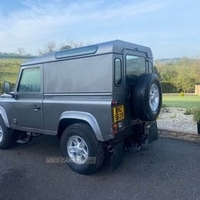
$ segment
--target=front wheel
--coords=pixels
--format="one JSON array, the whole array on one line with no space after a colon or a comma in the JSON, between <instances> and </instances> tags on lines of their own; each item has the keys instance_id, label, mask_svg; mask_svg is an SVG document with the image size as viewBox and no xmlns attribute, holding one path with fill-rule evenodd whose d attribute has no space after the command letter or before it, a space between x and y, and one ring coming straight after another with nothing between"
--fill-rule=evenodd
<instances>
[{"instance_id":1,"label":"front wheel","mask_svg":"<svg viewBox=\"0 0 200 200\"><path fill-rule=\"evenodd\" d=\"M82 123L79 123L71 125L70 126L66 128L62 135L61 140L61 145L60 143L62 153L65 158L66 158L68 166L74 171L81 174L88 175L94 173L101 165L104 159L104 153L103 144L97 140L90 126L86 124Z\"/></svg>"},{"instance_id":2,"label":"front wheel","mask_svg":"<svg viewBox=\"0 0 200 200\"><path fill-rule=\"evenodd\" d=\"M1 116L0 117L0 149L7 149L11 148L12 144L12 137L10 129L9 129L6 127L4 122Z\"/></svg>"}]
</instances>

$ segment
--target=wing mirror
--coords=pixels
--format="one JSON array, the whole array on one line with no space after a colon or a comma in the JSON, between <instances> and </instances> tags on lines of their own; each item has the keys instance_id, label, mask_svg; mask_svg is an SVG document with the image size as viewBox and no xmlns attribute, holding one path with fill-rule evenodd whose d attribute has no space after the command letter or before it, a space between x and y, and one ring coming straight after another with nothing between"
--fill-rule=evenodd
<instances>
[{"instance_id":1,"label":"wing mirror","mask_svg":"<svg viewBox=\"0 0 200 200\"><path fill-rule=\"evenodd\" d=\"M6 93L10 93L11 92L10 83L6 81L5 81L3 85L3 92Z\"/></svg>"}]
</instances>

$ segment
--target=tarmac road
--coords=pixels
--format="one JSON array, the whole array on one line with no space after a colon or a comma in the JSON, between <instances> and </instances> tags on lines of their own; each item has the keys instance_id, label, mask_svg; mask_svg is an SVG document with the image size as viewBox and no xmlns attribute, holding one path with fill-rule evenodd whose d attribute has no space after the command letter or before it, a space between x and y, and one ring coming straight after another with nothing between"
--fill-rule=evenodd
<instances>
[{"instance_id":1,"label":"tarmac road","mask_svg":"<svg viewBox=\"0 0 200 200\"><path fill-rule=\"evenodd\" d=\"M115 172L111 172L109 166L109 160L106 161L101 169L91 176L87 176L79 175L70 170L65 164L61 163L52 164L46 162L46 158L51 157L60 157L59 142L56 138L49 136L44 136L35 139L30 143L23 145L17 146L10 150L4 151L0 149L0 199L4 200L8 199L21 200L27 199L32 200L37 200L54 199L58 200L65 199L84 199L88 200L109 199L116 199L157 200L175 200L177 199L200 200L200 144L198 143L184 141L165 138L161 138L149 146L136 153L125 153L123 163Z\"/></svg>"}]
</instances>

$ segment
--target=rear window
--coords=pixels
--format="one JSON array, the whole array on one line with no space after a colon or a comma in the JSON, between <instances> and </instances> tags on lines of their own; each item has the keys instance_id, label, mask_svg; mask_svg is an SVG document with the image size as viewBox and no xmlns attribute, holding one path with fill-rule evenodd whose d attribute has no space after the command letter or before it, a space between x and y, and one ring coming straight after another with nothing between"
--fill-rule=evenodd
<instances>
[{"instance_id":1,"label":"rear window","mask_svg":"<svg viewBox=\"0 0 200 200\"><path fill-rule=\"evenodd\" d=\"M134 75L138 76L145 73L145 58L143 57L131 55L126 55L126 75Z\"/></svg>"}]
</instances>

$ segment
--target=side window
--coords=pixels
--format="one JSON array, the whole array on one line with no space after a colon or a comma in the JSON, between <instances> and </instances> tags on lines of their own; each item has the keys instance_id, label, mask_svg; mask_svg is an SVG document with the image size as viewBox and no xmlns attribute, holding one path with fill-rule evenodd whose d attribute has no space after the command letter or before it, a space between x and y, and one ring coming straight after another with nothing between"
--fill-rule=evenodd
<instances>
[{"instance_id":1,"label":"side window","mask_svg":"<svg viewBox=\"0 0 200 200\"><path fill-rule=\"evenodd\" d=\"M41 89L41 81L40 68L31 68L27 69L24 69L22 72L22 73L18 87L18 92L39 92Z\"/></svg>"},{"instance_id":2,"label":"side window","mask_svg":"<svg viewBox=\"0 0 200 200\"><path fill-rule=\"evenodd\" d=\"M122 67L121 60L118 58L116 58L114 64L114 82L115 86L119 87L120 85L121 87L122 81Z\"/></svg>"}]
</instances>

